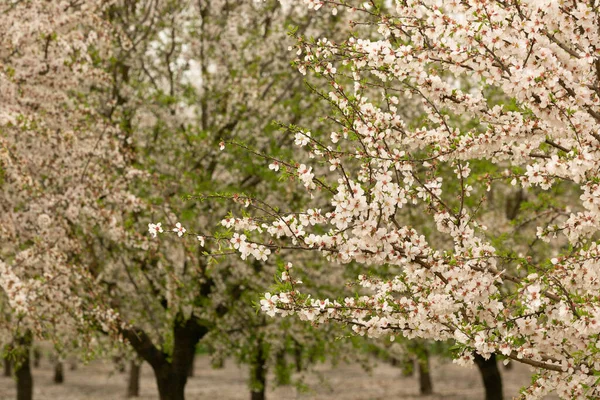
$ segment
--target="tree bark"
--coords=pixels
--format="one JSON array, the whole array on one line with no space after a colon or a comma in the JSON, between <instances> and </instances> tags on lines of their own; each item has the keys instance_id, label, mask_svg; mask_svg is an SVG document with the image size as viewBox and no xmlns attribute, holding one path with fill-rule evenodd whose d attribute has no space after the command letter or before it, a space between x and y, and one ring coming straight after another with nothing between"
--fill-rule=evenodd
<instances>
[{"instance_id":1,"label":"tree bark","mask_svg":"<svg viewBox=\"0 0 600 400\"><path fill-rule=\"evenodd\" d=\"M169 356L158 349L143 330L135 328L121 330L123 334L128 340L139 356L150 364L154 372L159 392L159 400L185 400L184 392L187 381L187 375L197 343L209 331L206 327L198 324L193 315L187 320L183 321L183 317L180 313L176 318L173 328L174 339L173 346L173 353Z\"/></svg>"},{"instance_id":2,"label":"tree bark","mask_svg":"<svg viewBox=\"0 0 600 400\"><path fill-rule=\"evenodd\" d=\"M503 394L502 381L499 369L498 368L495 354L492 354L490 358L486 360L478 354L474 354L474 360L478 368L482 378L485 389L485 400L503 400Z\"/></svg>"},{"instance_id":3,"label":"tree bark","mask_svg":"<svg viewBox=\"0 0 600 400\"><path fill-rule=\"evenodd\" d=\"M166 362L162 366L154 370L158 387L160 400L185 400L185 385L187 382L187 371L177 371L173 366Z\"/></svg>"},{"instance_id":4,"label":"tree bark","mask_svg":"<svg viewBox=\"0 0 600 400\"><path fill-rule=\"evenodd\" d=\"M303 351L302 346L300 343L295 340L294 341L294 358L295 362L296 370L298 373L302 372L303 367L302 356Z\"/></svg>"},{"instance_id":5,"label":"tree bark","mask_svg":"<svg viewBox=\"0 0 600 400\"><path fill-rule=\"evenodd\" d=\"M194 370L195 355L195 351L194 351L191 356L191 361L188 368L187 373L187 377L190 378L190 377L194 377L195 369Z\"/></svg>"},{"instance_id":6,"label":"tree bark","mask_svg":"<svg viewBox=\"0 0 600 400\"><path fill-rule=\"evenodd\" d=\"M64 381L64 369L63 364L61 361L57 360L54 365L54 376L53 380L55 384L62 384Z\"/></svg>"},{"instance_id":7,"label":"tree bark","mask_svg":"<svg viewBox=\"0 0 600 400\"><path fill-rule=\"evenodd\" d=\"M11 377L12 375L12 365L11 361L6 354L4 357L4 370L3 375L6 377Z\"/></svg>"},{"instance_id":8,"label":"tree bark","mask_svg":"<svg viewBox=\"0 0 600 400\"><path fill-rule=\"evenodd\" d=\"M263 345L262 340L259 339L257 343L256 352L255 356L251 363L251 400L265 400L266 380L267 367L266 365L267 359Z\"/></svg>"},{"instance_id":9,"label":"tree bark","mask_svg":"<svg viewBox=\"0 0 600 400\"><path fill-rule=\"evenodd\" d=\"M140 380L141 364L138 360L132 360L130 363L130 369L128 383L127 396L128 398L135 397L139 397Z\"/></svg>"},{"instance_id":10,"label":"tree bark","mask_svg":"<svg viewBox=\"0 0 600 400\"><path fill-rule=\"evenodd\" d=\"M39 348L38 347L34 347L33 352L33 364L34 368L39 368L40 364L41 356L41 352Z\"/></svg>"},{"instance_id":11,"label":"tree bark","mask_svg":"<svg viewBox=\"0 0 600 400\"><path fill-rule=\"evenodd\" d=\"M433 393L432 379L431 379L429 363L429 352L424 348L422 352L417 359L418 367L419 385L420 395L429 395Z\"/></svg>"},{"instance_id":12,"label":"tree bark","mask_svg":"<svg viewBox=\"0 0 600 400\"><path fill-rule=\"evenodd\" d=\"M17 400L33 400L33 381L30 364L30 354L32 342L32 334L28 330L24 335L17 338L17 343L19 347L17 358L15 365L15 373L17 385Z\"/></svg>"}]
</instances>

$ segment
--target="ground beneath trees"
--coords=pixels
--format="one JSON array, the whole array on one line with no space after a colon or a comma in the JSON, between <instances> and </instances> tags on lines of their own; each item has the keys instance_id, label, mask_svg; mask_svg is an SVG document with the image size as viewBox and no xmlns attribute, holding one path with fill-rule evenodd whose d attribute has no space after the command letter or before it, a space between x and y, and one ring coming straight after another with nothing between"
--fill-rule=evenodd
<instances>
[{"instance_id":1,"label":"ground beneath trees","mask_svg":"<svg viewBox=\"0 0 600 400\"><path fill-rule=\"evenodd\" d=\"M326 365L319 366L316 372L307 377L306 381L311 387L311 392L300 393L293 387L281 387L268 391L267 400L317 399L322 400L350 400L409 399L430 400L437 399L460 400L480 400L485 397L477 369L465 369L447 362L438 362L434 360L432 364L432 373L435 395L423 397L418 395L417 377L403 377L400 370L382 362L370 373L366 372L357 365L341 365L334 368ZM33 369L35 385L34 400L102 400L123 399L126 389L127 373L116 373L111 363L98 361L86 366L80 365L77 370L71 371L65 364L65 383L57 385L52 382L53 372L48 360L42 360L41 368ZM247 371L228 361L223 369L212 369L208 357L198 355L195 367L195 377L189 379L186 392L186 400L214 399L223 400L246 400L250 398L247 386ZM523 365L515 365L510 371L502 370L505 388L505 398L510 399L518 395L519 388L529 382L531 373L529 368ZM143 364L142 369L140 400L158 400L157 391L151 369L148 364ZM10 378L0 377L0 400L12 400L16 399L14 383Z\"/></svg>"}]
</instances>

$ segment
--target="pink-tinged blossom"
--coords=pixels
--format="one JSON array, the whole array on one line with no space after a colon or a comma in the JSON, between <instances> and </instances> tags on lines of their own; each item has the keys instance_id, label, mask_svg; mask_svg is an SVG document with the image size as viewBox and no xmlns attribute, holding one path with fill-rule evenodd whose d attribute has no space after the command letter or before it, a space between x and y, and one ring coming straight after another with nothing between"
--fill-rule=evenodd
<instances>
[{"instance_id":1,"label":"pink-tinged blossom","mask_svg":"<svg viewBox=\"0 0 600 400\"><path fill-rule=\"evenodd\" d=\"M312 171L312 167L308 167L304 164L301 164L298 168L297 170L299 178L307 189L313 189L317 187L313 181L314 175Z\"/></svg>"},{"instance_id":2,"label":"pink-tinged blossom","mask_svg":"<svg viewBox=\"0 0 600 400\"><path fill-rule=\"evenodd\" d=\"M277 306L276 308L277 303L279 300L279 296L275 295L271 295L269 292L265 293L264 298L260 300L261 308L266 314L272 317L276 316L277 310Z\"/></svg>"},{"instance_id":3,"label":"pink-tinged blossom","mask_svg":"<svg viewBox=\"0 0 600 400\"><path fill-rule=\"evenodd\" d=\"M276 172L279 171L280 166L278 162L276 161L274 161L268 166L270 170L272 170Z\"/></svg>"},{"instance_id":4,"label":"pink-tinged blossom","mask_svg":"<svg viewBox=\"0 0 600 400\"><path fill-rule=\"evenodd\" d=\"M156 238L158 233L163 233L163 229L161 225L161 223L153 224L154 223L150 223L148 224L148 228L150 235L154 238Z\"/></svg>"},{"instance_id":5,"label":"pink-tinged blossom","mask_svg":"<svg viewBox=\"0 0 600 400\"><path fill-rule=\"evenodd\" d=\"M173 232L177 233L178 236L181 237L185 234L186 230L181 224L180 222L177 222L175 226L175 228L173 228Z\"/></svg>"},{"instance_id":6,"label":"pink-tinged blossom","mask_svg":"<svg viewBox=\"0 0 600 400\"><path fill-rule=\"evenodd\" d=\"M311 134L310 132L300 132L295 135L295 144L302 147L307 145L308 144L310 140Z\"/></svg>"},{"instance_id":7,"label":"pink-tinged blossom","mask_svg":"<svg viewBox=\"0 0 600 400\"><path fill-rule=\"evenodd\" d=\"M245 245L246 238L246 235L242 234L234 233L233 236L230 241L235 249L241 249L239 248Z\"/></svg>"},{"instance_id":8,"label":"pink-tinged blossom","mask_svg":"<svg viewBox=\"0 0 600 400\"><path fill-rule=\"evenodd\" d=\"M3 323L5 337L28 332L70 345L80 345L86 340L91 324L104 326L107 333L117 331L113 313L95 296L102 288L97 278L118 263L115 259L93 264L110 253L111 244L100 250L97 246L101 242L130 246L135 240L136 251L148 248L149 238L130 234L127 224L128 216L143 210L143 202L130 191L132 180L146 175L131 167L132 149L126 147L130 138L121 131L116 118L108 117L117 107L109 90L114 82L105 69L105 61L113 57L116 30L106 18L107 1L91 0L74 7L67 3L34 0L25 2L12 2L0 19L0 50L2 61L0 76L0 161L2 173L2 194L0 202L0 285L6 297L5 316L12 314L11 323ZM158 232L150 223L148 230L152 236Z\"/></svg>"},{"instance_id":9,"label":"pink-tinged blossom","mask_svg":"<svg viewBox=\"0 0 600 400\"><path fill-rule=\"evenodd\" d=\"M322 37L312 42L298 36L296 65L300 73L324 75L329 88L320 91L332 107L322 115L333 122L320 133L308 126L293 130L295 144L305 148L308 154L297 160L296 180L316 197L310 205L286 214L280 211L261 222L266 238L256 230L237 247L243 259L263 243L321 254L329 265L352 263L367 268L374 273L358 277L357 297L348 297L339 303L329 298L297 297L298 291L278 293L297 300L268 308L269 315L294 314L312 324L344 320L357 335L376 336L392 333L432 340L455 340L465 349L454 361L461 365L472 364L474 352L484 357L496 353L539 369L535 384L523 390L525 398L538 398L554 390L561 398L600 398L596 377L600 369L593 345L600 330L600 243L600 79L597 72L600 61L599 10L586 2L531 1L511 2L454 1L440 2L424 0L397 2L388 9L377 10L363 2L346 3L305 0L309 8L331 7L360 24L364 31L337 43ZM223 224L241 233L251 218L237 218ZM285 282L294 282L293 274L287 270L280 278Z\"/></svg>"}]
</instances>

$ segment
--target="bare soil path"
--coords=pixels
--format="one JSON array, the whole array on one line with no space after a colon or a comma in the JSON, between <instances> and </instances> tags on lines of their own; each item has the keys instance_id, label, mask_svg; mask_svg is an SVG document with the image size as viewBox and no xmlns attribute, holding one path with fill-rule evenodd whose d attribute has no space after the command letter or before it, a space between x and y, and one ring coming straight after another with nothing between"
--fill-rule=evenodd
<instances>
[{"instance_id":1,"label":"bare soil path","mask_svg":"<svg viewBox=\"0 0 600 400\"><path fill-rule=\"evenodd\" d=\"M477 369L462 368L447 362L432 362L432 375L435 395L423 397L418 395L417 377L403 377L400 369L380 362L370 374L357 365L320 366L305 379L312 390L302 394L292 387L271 388L267 395L268 400L310 400L374 400L411 399L428 400L438 399L457 400L483 400L484 394ZM65 367L65 383L57 385L52 382L53 372L47 360L40 368L33 370L35 385L34 400L117 400L125 398L127 374L115 372L112 363L97 361L72 371ZM209 357L197 356L195 368L196 376L189 380L186 390L186 400L248 400L250 396L247 385L247 371L230 361L223 369L211 369ZM506 400L518 395L520 387L529 382L531 373L529 368L523 365L515 365L510 371L502 369ZM157 389L150 366L144 363L142 370L140 400L158 400ZM12 400L16 398L14 380L0 376L0 400Z\"/></svg>"}]
</instances>

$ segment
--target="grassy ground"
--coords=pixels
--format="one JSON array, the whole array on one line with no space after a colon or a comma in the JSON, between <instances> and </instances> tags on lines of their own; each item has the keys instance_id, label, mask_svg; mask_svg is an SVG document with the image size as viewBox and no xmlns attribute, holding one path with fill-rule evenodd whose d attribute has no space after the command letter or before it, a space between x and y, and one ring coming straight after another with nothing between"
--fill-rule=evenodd
<instances>
[{"instance_id":1,"label":"grassy ground","mask_svg":"<svg viewBox=\"0 0 600 400\"><path fill-rule=\"evenodd\" d=\"M432 373L435 395L424 397L418 396L418 385L416 377L403 377L399 369L386 364L381 363L369 374L356 365L341 365L334 368L324 365L306 377L306 381L312 389L308 392L300 393L293 387L270 388L267 395L268 400L316 399L323 400L350 400L409 399L430 400L437 399L460 400L483 400L483 390L478 372L475 368L467 369L445 362L440 364L434 360L432 364ZM126 388L127 375L115 372L112 364L98 361L86 366L79 366L77 370L71 371L65 365L65 383L57 385L52 382L52 366L44 359L41 367L33 370L35 385L34 400L102 400L123 399ZM211 368L208 357L198 356L196 361L195 376L189 380L186 389L186 400L246 400L250 398L247 386L247 372L232 362L226 363L225 368L217 370ZM519 388L528 382L531 373L528 367L516 364L511 371L502 370L505 388L505 398L510 399L518 395ZM150 366L146 364L142 367L140 400L158 400L156 387ZM12 400L16 398L14 384L10 378L0 377L0 400Z\"/></svg>"}]
</instances>

